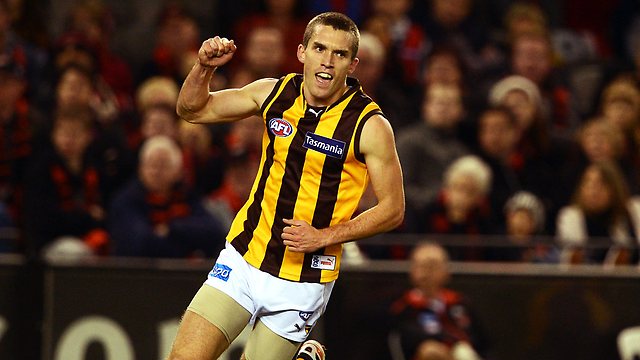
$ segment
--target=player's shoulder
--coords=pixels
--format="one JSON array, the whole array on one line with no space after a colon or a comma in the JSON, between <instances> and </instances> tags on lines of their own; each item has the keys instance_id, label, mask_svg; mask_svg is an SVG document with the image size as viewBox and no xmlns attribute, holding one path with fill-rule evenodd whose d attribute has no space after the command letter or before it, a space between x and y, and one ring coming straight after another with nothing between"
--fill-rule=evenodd
<instances>
[{"instance_id":1,"label":"player's shoulder","mask_svg":"<svg viewBox=\"0 0 640 360\"><path fill-rule=\"evenodd\" d=\"M257 80L256 80L244 86L243 89L246 89L250 91L254 91L258 92L263 91L271 91L277 83L279 79L273 78L262 78Z\"/></svg>"},{"instance_id":2,"label":"player's shoulder","mask_svg":"<svg viewBox=\"0 0 640 360\"><path fill-rule=\"evenodd\" d=\"M262 104L269 95L272 92L278 81L278 79L272 78L263 78L254 81L246 85L240 89L240 91L252 97L257 104Z\"/></svg>"},{"instance_id":3,"label":"player's shoulder","mask_svg":"<svg viewBox=\"0 0 640 360\"><path fill-rule=\"evenodd\" d=\"M395 143L393 130L388 120L381 114L374 114L367 120L362 129L360 140L360 149L362 153L371 153L385 151Z\"/></svg>"},{"instance_id":4,"label":"player's shoulder","mask_svg":"<svg viewBox=\"0 0 640 360\"><path fill-rule=\"evenodd\" d=\"M386 118L382 113L378 112L371 115L367 120L364 126L363 131L367 133L372 133L373 136L377 135L381 132L389 134L393 134L393 130L391 125L387 118Z\"/></svg>"}]
</instances>

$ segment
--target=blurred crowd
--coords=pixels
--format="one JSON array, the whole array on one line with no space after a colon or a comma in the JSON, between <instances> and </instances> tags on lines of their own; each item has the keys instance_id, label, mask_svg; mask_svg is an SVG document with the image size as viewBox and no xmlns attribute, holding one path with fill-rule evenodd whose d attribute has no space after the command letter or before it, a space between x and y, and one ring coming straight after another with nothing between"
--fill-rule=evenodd
<instances>
[{"instance_id":1,"label":"blurred crowd","mask_svg":"<svg viewBox=\"0 0 640 360\"><path fill-rule=\"evenodd\" d=\"M637 264L640 223L640 4L633 0L544 2L531 0L383 0L307 1L283 0L216 2L219 34L203 33L195 14L180 1L160 2L154 37L134 40L154 43L147 57L134 62L112 48L117 20L107 0L77 0L69 10L61 34L47 33L37 0L0 1L0 236L0 252L15 252L35 256L71 253L86 256L130 256L196 258L214 256L222 247L231 220L249 195L260 160L263 126L260 118L249 118L233 124L210 126L190 124L177 118L175 107L180 86L195 61L200 42L216 34L234 39L239 50L231 64L217 72L210 89L242 86L261 77L277 77L303 69L294 55L309 18L322 11L343 11L361 27L360 62L355 73L366 93L379 103L394 129L404 175L407 209L404 224L394 232L402 234L433 234L462 237L468 243L448 249L453 260ZM390 248L385 254L359 249L364 255L406 259L410 249ZM361 211L376 202L372 190L362 201ZM495 235L505 243L480 243Z\"/></svg>"}]
</instances>

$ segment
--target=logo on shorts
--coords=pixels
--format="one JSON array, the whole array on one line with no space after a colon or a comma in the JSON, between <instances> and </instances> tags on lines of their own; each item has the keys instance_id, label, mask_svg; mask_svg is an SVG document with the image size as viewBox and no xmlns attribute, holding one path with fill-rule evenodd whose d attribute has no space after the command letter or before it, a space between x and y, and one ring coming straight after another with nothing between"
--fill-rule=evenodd
<instances>
[{"instance_id":1,"label":"logo on shorts","mask_svg":"<svg viewBox=\"0 0 640 360\"><path fill-rule=\"evenodd\" d=\"M323 270L335 270L336 266L336 256L320 255L313 255L311 262L311 268Z\"/></svg>"},{"instance_id":2,"label":"logo on shorts","mask_svg":"<svg viewBox=\"0 0 640 360\"><path fill-rule=\"evenodd\" d=\"M286 120L279 118L271 118L268 123L268 127L272 133L276 136L281 137L286 137L290 136L293 132L293 126Z\"/></svg>"},{"instance_id":3,"label":"logo on shorts","mask_svg":"<svg viewBox=\"0 0 640 360\"><path fill-rule=\"evenodd\" d=\"M209 274L210 277L218 278L226 282L229 278L230 273L232 270L231 268L227 266L222 264L216 263L213 268Z\"/></svg>"},{"instance_id":4,"label":"logo on shorts","mask_svg":"<svg viewBox=\"0 0 640 360\"><path fill-rule=\"evenodd\" d=\"M308 321L313 314L313 311L299 311L299 316L304 322Z\"/></svg>"}]
</instances>

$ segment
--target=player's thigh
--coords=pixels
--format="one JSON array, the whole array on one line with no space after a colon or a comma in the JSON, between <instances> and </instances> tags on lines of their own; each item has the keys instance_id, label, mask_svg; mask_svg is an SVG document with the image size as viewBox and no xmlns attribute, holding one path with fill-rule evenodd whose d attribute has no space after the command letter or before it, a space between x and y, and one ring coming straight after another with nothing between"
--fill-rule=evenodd
<instances>
[{"instance_id":1,"label":"player's thigh","mask_svg":"<svg viewBox=\"0 0 640 360\"><path fill-rule=\"evenodd\" d=\"M220 330L229 344L242 332L251 318L251 313L247 310L230 296L221 290L205 284L201 287L192 300L187 309L199 315Z\"/></svg>"},{"instance_id":2,"label":"player's thigh","mask_svg":"<svg viewBox=\"0 0 640 360\"><path fill-rule=\"evenodd\" d=\"M246 360L275 360L292 359L299 347L300 343L283 338L272 331L258 319L247 341L245 348L244 356Z\"/></svg>"},{"instance_id":3,"label":"player's thigh","mask_svg":"<svg viewBox=\"0 0 640 360\"><path fill-rule=\"evenodd\" d=\"M229 345L228 341L222 331L203 317L187 309L184 315L181 322L170 354L168 360L207 359L214 359L220 356Z\"/></svg>"},{"instance_id":4,"label":"player's thigh","mask_svg":"<svg viewBox=\"0 0 640 360\"><path fill-rule=\"evenodd\" d=\"M222 292L204 284L194 297L183 317L172 350L170 359L213 359L219 357L229 345L239 334L249 321L251 314L230 297Z\"/></svg>"}]
</instances>

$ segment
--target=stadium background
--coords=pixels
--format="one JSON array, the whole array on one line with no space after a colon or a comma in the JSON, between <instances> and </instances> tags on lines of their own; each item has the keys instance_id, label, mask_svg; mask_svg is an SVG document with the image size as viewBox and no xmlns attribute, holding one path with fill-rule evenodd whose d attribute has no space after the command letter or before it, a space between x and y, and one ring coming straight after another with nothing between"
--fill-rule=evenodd
<instances>
[{"instance_id":1,"label":"stadium background","mask_svg":"<svg viewBox=\"0 0 640 360\"><path fill-rule=\"evenodd\" d=\"M0 359L161 359L171 340L181 312L212 264L177 260L127 260L112 259L78 263L32 263L18 255L1 255L0 260ZM640 274L636 269L609 271L600 267L585 266L566 269L544 265L487 265L455 263L453 267L453 287L466 292L479 311L497 359L616 359L615 336L622 328L640 323L638 282ZM325 341L333 359L388 359L385 330L388 305L407 285L405 262L373 261L357 266L346 266L324 320L316 330L316 335ZM160 2L143 0L129 1L108 1L116 18L113 48L135 66L151 52L154 43L142 39L151 39ZM214 34L230 25L238 10L253 3L249 1L226 2L185 0L184 4L196 15L202 34ZM43 25L54 37L62 31L64 19L74 0L35 1L46 21ZM552 22L561 16L563 5L570 2L539 1L548 9ZM488 8L500 8L501 1L493 0ZM585 2L585 12L591 2Z\"/></svg>"}]
</instances>

